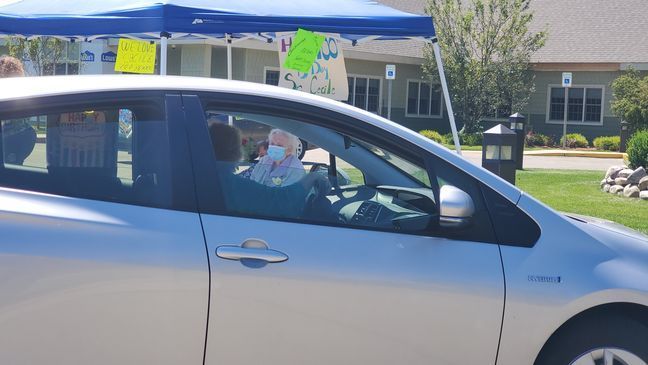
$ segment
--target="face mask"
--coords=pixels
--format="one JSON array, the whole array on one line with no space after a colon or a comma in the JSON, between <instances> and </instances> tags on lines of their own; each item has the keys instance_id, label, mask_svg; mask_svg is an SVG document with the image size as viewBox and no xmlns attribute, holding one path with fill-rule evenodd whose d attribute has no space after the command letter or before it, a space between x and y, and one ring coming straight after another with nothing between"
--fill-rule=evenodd
<instances>
[{"instance_id":1,"label":"face mask","mask_svg":"<svg viewBox=\"0 0 648 365\"><path fill-rule=\"evenodd\" d=\"M267 155L274 161L281 161L285 156L286 148L280 146L270 145L267 151Z\"/></svg>"}]
</instances>

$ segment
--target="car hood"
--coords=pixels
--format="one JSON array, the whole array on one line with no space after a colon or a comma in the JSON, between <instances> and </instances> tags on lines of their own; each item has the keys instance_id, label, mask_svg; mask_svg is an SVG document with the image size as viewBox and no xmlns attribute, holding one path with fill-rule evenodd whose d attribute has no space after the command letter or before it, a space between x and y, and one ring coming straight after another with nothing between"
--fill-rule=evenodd
<instances>
[{"instance_id":1,"label":"car hood","mask_svg":"<svg viewBox=\"0 0 648 365\"><path fill-rule=\"evenodd\" d=\"M610 232L619 234L644 241L648 244L648 236L615 222L599 218L588 216L571 213L562 212L563 215L574 220L589 224L605 230Z\"/></svg>"}]
</instances>

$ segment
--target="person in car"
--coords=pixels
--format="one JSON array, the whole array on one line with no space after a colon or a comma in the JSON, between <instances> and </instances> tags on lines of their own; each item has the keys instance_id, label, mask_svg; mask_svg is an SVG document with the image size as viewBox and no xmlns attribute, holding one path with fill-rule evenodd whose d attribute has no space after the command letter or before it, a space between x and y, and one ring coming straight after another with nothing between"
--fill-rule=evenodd
<instances>
[{"instance_id":1,"label":"person in car","mask_svg":"<svg viewBox=\"0 0 648 365\"><path fill-rule=\"evenodd\" d=\"M262 157L259 162L255 167L250 176L252 180L270 187L278 187L287 186L295 183L305 175L304 167L296 154L299 141L297 137L290 133L279 129L274 129L268 134L269 145L266 156Z\"/></svg>"},{"instance_id":2,"label":"person in car","mask_svg":"<svg viewBox=\"0 0 648 365\"><path fill-rule=\"evenodd\" d=\"M257 142L256 145L257 158L260 159L267 155L267 152L269 145L268 139ZM239 176L250 179L251 175L259 161L255 159L247 169L239 174Z\"/></svg>"},{"instance_id":3,"label":"person in car","mask_svg":"<svg viewBox=\"0 0 648 365\"><path fill-rule=\"evenodd\" d=\"M228 210L246 214L252 214L256 216L265 216L295 218L300 218L305 213L307 196L313 191L318 195L325 196L331 187L327 179L318 174L305 174L302 178L295 181L289 186L279 187L270 187L235 174L236 169L242 158L241 141L241 135L238 129L229 125L220 123L213 123L209 127L215 157L218 162L218 171L220 186L223 193L225 203Z\"/></svg>"},{"instance_id":4,"label":"person in car","mask_svg":"<svg viewBox=\"0 0 648 365\"><path fill-rule=\"evenodd\" d=\"M35 146L36 140L36 133L32 126L24 119L15 119L13 120L2 121L3 155L5 163L18 165L22 165L27 157L31 154ZM21 77L25 75L24 69L21 61L12 56L0 56L0 78L17 77Z\"/></svg>"}]
</instances>

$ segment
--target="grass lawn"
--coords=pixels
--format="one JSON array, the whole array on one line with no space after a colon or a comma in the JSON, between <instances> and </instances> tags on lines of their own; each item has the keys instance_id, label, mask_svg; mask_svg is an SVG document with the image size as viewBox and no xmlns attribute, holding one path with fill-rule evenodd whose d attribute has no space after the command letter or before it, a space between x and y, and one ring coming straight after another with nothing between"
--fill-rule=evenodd
<instances>
[{"instance_id":1,"label":"grass lawn","mask_svg":"<svg viewBox=\"0 0 648 365\"><path fill-rule=\"evenodd\" d=\"M517 186L539 200L557 210L592 216L614 221L644 233L648 235L648 201L627 198L602 192L599 188L599 184L603 177L603 172L592 171L548 170L534 169L517 171Z\"/></svg>"}]
</instances>

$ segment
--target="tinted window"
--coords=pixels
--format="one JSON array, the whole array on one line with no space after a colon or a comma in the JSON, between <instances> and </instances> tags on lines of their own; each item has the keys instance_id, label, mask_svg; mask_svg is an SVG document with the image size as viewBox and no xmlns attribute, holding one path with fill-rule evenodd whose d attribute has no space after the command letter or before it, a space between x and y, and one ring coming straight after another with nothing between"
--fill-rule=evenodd
<instances>
[{"instance_id":1,"label":"tinted window","mask_svg":"<svg viewBox=\"0 0 648 365\"><path fill-rule=\"evenodd\" d=\"M170 153L164 111L164 105L161 100L157 102L145 101L124 101L96 104L89 103L71 106L32 107L27 110L15 110L0 117L3 125L0 131L3 161L0 172L0 182L2 186L68 196L158 207L171 207ZM28 105L39 105L35 102Z\"/></svg>"}]
</instances>

